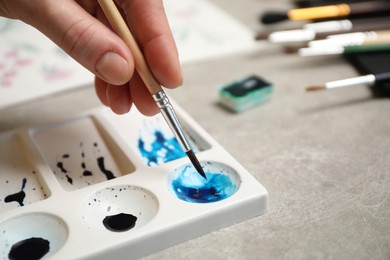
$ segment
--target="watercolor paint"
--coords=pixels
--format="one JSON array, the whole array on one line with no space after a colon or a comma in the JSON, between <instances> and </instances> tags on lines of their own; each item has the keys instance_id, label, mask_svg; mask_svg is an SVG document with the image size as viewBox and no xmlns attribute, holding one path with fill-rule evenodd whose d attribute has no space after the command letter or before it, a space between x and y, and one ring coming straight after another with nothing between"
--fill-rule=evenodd
<instances>
[{"instance_id":1,"label":"watercolor paint","mask_svg":"<svg viewBox=\"0 0 390 260\"><path fill-rule=\"evenodd\" d=\"M138 141L138 147L139 151L146 162L147 165L150 166L157 165L185 157L186 153L181 149L180 145L177 140L174 136L168 138L164 136L164 134L159 130L155 130L154 135L154 140L148 144L149 148L146 148L146 141L140 137Z\"/></svg>"},{"instance_id":2,"label":"watercolor paint","mask_svg":"<svg viewBox=\"0 0 390 260\"><path fill-rule=\"evenodd\" d=\"M246 110L262 103L269 98L273 90L273 84L256 75L251 75L238 80L232 82L226 85L221 87L219 91L219 96L220 104L232 111L238 113Z\"/></svg>"},{"instance_id":3,"label":"watercolor paint","mask_svg":"<svg viewBox=\"0 0 390 260\"><path fill-rule=\"evenodd\" d=\"M177 168L171 174L171 176L168 181L169 189L180 199L188 202L199 203L207 203L221 201L233 195L238 190L240 182L238 175L233 169L226 165L214 162L202 162L201 165L205 172L207 179L204 178L198 174L196 170L190 163Z\"/></svg>"},{"instance_id":4,"label":"watercolor paint","mask_svg":"<svg viewBox=\"0 0 390 260\"><path fill-rule=\"evenodd\" d=\"M185 153L181 148L175 137L164 119L160 114L150 117L146 117L137 113L131 116L131 120L127 121L123 120L123 116L118 116L111 113L104 115L110 120L119 124L118 130L122 137L129 141L129 146L138 148L136 151L146 165L151 166L156 166L182 158L186 157ZM195 153L204 151L210 148L210 146L203 138L184 123L184 128Z\"/></svg>"},{"instance_id":5,"label":"watercolor paint","mask_svg":"<svg viewBox=\"0 0 390 260\"><path fill-rule=\"evenodd\" d=\"M268 208L268 194L265 188L177 105L173 104L178 115L192 142L208 180L195 173L187 157L183 154L163 118L159 116L145 117L134 107L127 115L116 116L108 109L93 109L78 116L56 122L43 122L33 127L16 129L0 135L0 259L20 259L27 254L38 259L106 259L114 256L123 259L136 259L184 241L265 213Z\"/></svg>"},{"instance_id":6,"label":"watercolor paint","mask_svg":"<svg viewBox=\"0 0 390 260\"><path fill-rule=\"evenodd\" d=\"M142 127L138 131L137 145L139 154L140 154L144 162L149 166L155 166L159 165L182 158L186 157L185 152L181 148L178 142L172 132L169 128L162 116L159 114L151 118L142 118ZM203 151L203 148L193 141L191 144L195 152ZM194 140L190 138L189 140Z\"/></svg>"}]
</instances>

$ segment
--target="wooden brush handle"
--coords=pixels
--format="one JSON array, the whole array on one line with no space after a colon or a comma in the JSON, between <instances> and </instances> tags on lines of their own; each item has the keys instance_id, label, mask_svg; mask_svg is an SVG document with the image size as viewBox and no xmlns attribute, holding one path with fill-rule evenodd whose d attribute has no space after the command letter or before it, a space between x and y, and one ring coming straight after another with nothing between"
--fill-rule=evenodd
<instances>
[{"instance_id":1,"label":"wooden brush handle","mask_svg":"<svg viewBox=\"0 0 390 260\"><path fill-rule=\"evenodd\" d=\"M110 23L114 30L122 39L127 45L133 55L135 64L135 68L145 84L151 94L153 95L163 90L162 88L153 75L142 53L129 28L120 13L115 4L112 0L98 0L99 3Z\"/></svg>"}]
</instances>

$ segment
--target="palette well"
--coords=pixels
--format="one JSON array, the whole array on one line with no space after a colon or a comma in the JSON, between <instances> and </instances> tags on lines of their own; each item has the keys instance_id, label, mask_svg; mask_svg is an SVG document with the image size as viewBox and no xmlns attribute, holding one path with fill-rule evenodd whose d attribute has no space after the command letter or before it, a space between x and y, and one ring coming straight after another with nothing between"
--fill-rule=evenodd
<instances>
[{"instance_id":1,"label":"palette well","mask_svg":"<svg viewBox=\"0 0 390 260\"><path fill-rule=\"evenodd\" d=\"M173 104L206 174L207 180L198 175L161 116L145 117L134 108L128 114L119 116L104 108L92 110L78 117L59 122L46 122L34 127L17 129L0 135L0 259L22 259L25 255L48 259L106 259L110 257L117 259L134 259L207 233L265 213L268 208L268 194L265 188L179 107Z\"/></svg>"}]
</instances>

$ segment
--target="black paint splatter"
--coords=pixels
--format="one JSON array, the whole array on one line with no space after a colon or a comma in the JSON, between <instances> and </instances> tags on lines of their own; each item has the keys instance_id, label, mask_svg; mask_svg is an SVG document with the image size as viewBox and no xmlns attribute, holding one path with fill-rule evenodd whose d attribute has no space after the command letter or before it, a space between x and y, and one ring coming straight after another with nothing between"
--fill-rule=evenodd
<instances>
[{"instance_id":1,"label":"black paint splatter","mask_svg":"<svg viewBox=\"0 0 390 260\"><path fill-rule=\"evenodd\" d=\"M115 177L113 173L109 170L106 169L104 163L104 157L99 157L98 159L97 157L97 162L99 167L102 172L106 176L107 180L114 179Z\"/></svg>"},{"instance_id":2,"label":"black paint splatter","mask_svg":"<svg viewBox=\"0 0 390 260\"><path fill-rule=\"evenodd\" d=\"M50 249L50 243L48 240L41 238L31 237L31 238L19 241L12 246L8 256L10 260L22 260L29 259L33 260L40 259L48 253Z\"/></svg>"},{"instance_id":3,"label":"black paint splatter","mask_svg":"<svg viewBox=\"0 0 390 260\"><path fill-rule=\"evenodd\" d=\"M4 201L7 203L15 201L19 203L20 206L24 206L24 204L23 202L26 195L24 191L24 189L26 185L27 179L25 178L23 178L22 183L21 191L17 192L18 193L11 194L5 197Z\"/></svg>"},{"instance_id":4,"label":"black paint splatter","mask_svg":"<svg viewBox=\"0 0 390 260\"><path fill-rule=\"evenodd\" d=\"M84 149L84 144L85 143L81 142L79 144L80 152L82 160L81 159L82 175L79 177L85 177L92 176L95 174L91 170L87 169L86 160L85 162L86 155ZM97 158L97 163L100 170L106 177L107 179L108 180L116 178L113 172L107 169L106 169L104 160L105 158L101 156ZM56 165L61 171L65 176L68 182L69 183L73 185L73 179L68 175L72 172L71 168L69 172L64 165L63 161L58 161ZM92 144L95 149L94 150L94 155L96 151L100 153L99 145L98 142L93 142ZM64 159L70 158L73 155L67 154L69 153L65 153L60 156ZM90 185L87 181L86 184Z\"/></svg>"},{"instance_id":5,"label":"black paint splatter","mask_svg":"<svg viewBox=\"0 0 390 260\"><path fill-rule=\"evenodd\" d=\"M61 162L57 162L57 166L62 172L63 173L67 173L67 171L64 167L63 163Z\"/></svg>"},{"instance_id":6,"label":"black paint splatter","mask_svg":"<svg viewBox=\"0 0 390 260\"><path fill-rule=\"evenodd\" d=\"M93 175L92 172L86 169L86 166L84 162L82 162L81 167L82 167L84 171L83 172L83 176L92 176Z\"/></svg>"},{"instance_id":7,"label":"black paint splatter","mask_svg":"<svg viewBox=\"0 0 390 260\"><path fill-rule=\"evenodd\" d=\"M73 184L73 179L66 173L68 172L64 167L63 163L61 162L57 162L57 167L62 171L60 172L64 173L67 179L68 183L72 184L71 185Z\"/></svg>"},{"instance_id":8,"label":"black paint splatter","mask_svg":"<svg viewBox=\"0 0 390 260\"><path fill-rule=\"evenodd\" d=\"M111 231L117 232L121 232L126 231L131 229L135 226L137 219L137 217L131 214L121 213L115 215L107 216L103 219L103 223L106 228Z\"/></svg>"},{"instance_id":9,"label":"black paint splatter","mask_svg":"<svg viewBox=\"0 0 390 260\"><path fill-rule=\"evenodd\" d=\"M67 180L69 184L73 185L73 179L68 175L66 175Z\"/></svg>"}]
</instances>

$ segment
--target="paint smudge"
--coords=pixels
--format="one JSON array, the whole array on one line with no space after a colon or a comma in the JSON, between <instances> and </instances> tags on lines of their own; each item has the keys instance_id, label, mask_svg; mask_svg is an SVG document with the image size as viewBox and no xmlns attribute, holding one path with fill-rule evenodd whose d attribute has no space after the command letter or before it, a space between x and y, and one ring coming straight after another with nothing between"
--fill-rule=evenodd
<instances>
[{"instance_id":1,"label":"paint smudge","mask_svg":"<svg viewBox=\"0 0 390 260\"><path fill-rule=\"evenodd\" d=\"M131 214L121 213L115 215L107 216L103 219L103 223L106 228L111 231L117 232L121 232L130 230L131 229L135 226L137 219L137 217Z\"/></svg>"},{"instance_id":2,"label":"paint smudge","mask_svg":"<svg viewBox=\"0 0 390 260\"><path fill-rule=\"evenodd\" d=\"M228 175L223 174L217 172L205 171L207 179L200 176L193 167L192 165L189 165L184 168L176 178L172 180L171 186L174 192L179 199L189 202L200 203L207 203L220 201L229 197L237 191L237 186Z\"/></svg>"},{"instance_id":3,"label":"paint smudge","mask_svg":"<svg viewBox=\"0 0 390 260\"><path fill-rule=\"evenodd\" d=\"M104 161L104 157L100 157L96 159L98 160L97 161L99 168L105 176L106 176L107 180L114 179L115 177L113 173L109 170L108 171L105 167Z\"/></svg>"},{"instance_id":4,"label":"paint smudge","mask_svg":"<svg viewBox=\"0 0 390 260\"><path fill-rule=\"evenodd\" d=\"M145 159L148 166L158 165L167 162L175 160L186 156L185 152L183 151L175 137L169 138L165 138L161 131L156 130L154 133L155 140L150 144L150 149L146 149L145 141L141 138L138 139L138 148L140 152L142 157Z\"/></svg>"},{"instance_id":5,"label":"paint smudge","mask_svg":"<svg viewBox=\"0 0 390 260\"><path fill-rule=\"evenodd\" d=\"M18 202L20 206L24 206L24 204L23 202L26 195L24 191L26 185L27 179L25 178L23 178L22 183L21 191L17 192L18 193L11 194L6 197L5 196L4 202L8 203L13 201Z\"/></svg>"},{"instance_id":6,"label":"paint smudge","mask_svg":"<svg viewBox=\"0 0 390 260\"><path fill-rule=\"evenodd\" d=\"M22 240L16 243L12 246L8 256L10 260L17 260L32 259L30 260L40 259L48 253L50 249L50 243L47 239L33 237L28 239Z\"/></svg>"}]
</instances>

